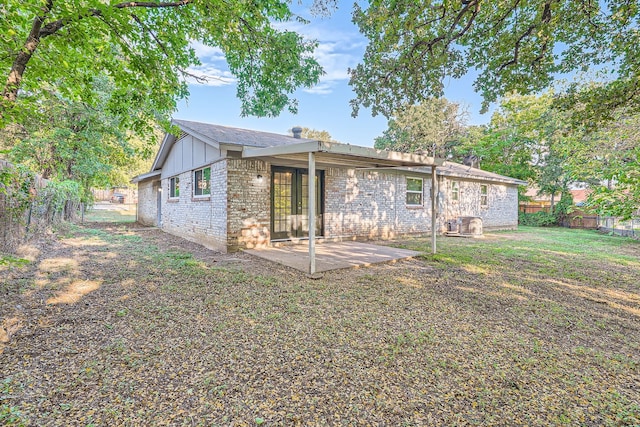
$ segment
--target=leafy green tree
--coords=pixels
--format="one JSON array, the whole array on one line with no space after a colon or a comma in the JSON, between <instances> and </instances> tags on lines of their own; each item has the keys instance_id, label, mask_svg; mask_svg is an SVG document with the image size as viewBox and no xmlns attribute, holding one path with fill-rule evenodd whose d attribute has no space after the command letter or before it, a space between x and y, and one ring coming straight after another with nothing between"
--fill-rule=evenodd
<instances>
[{"instance_id":1,"label":"leafy green tree","mask_svg":"<svg viewBox=\"0 0 640 427\"><path fill-rule=\"evenodd\" d=\"M50 93L46 103L41 106L39 113L24 123L20 132L12 134L11 148L8 152L10 158L13 162L25 165L45 178L59 182L69 180L77 182L83 192L85 200L90 196L89 188L96 186L101 187L126 184L134 172L151 156L153 147L147 140L138 138L125 129L126 120L120 115L114 114L108 107L113 95L113 86L106 77L94 81L94 90L100 101L91 107L81 102L67 100L54 93Z\"/></svg>"},{"instance_id":2,"label":"leafy green tree","mask_svg":"<svg viewBox=\"0 0 640 427\"><path fill-rule=\"evenodd\" d=\"M573 179L588 183L593 192L589 196L588 205L601 215L622 217L626 219L639 214L640 202L640 114L631 114L626 110L619 110L612 112L614 120L598 130L586 133L584 137L562 147L566 158L566 167Z\"/></svg>"},{"instance_id":3,"label":"leafy green tree","mask_svg":"<svg viewBox=\"0 0 640 427\"><path fill-rule=\"evenodd\" d=\"M480 160L481 169L527 181L532 181L536 176L536 171L533 162L533 156L531 146L531 140L525 136L520 134L512 127L499 127L494 124L485 129L482 135L476 135L466 138L460 149L461 152L477 156Z\"/></svg>"},{"instance_id":4,"label":"leafy green tree","mask_svg":"<svg viewBox=\"0 0 640 427\"><path fill-rule=\"evenodd\" d=\"M459 144L466 130L467 112L456 103L455 104L441 97L440 99L430 99L419 105L408 105L398 110L390 117L387 128L380 137L376 138L374 144L375 148L392 150L404 152L411 152L422 151L432 156L444 158L451 157L454 147Z\"/></svg>"},{"instance_id":5,"label":"leafy green tree","mask_svg":"<svg viewBox=\"0 0 640 427\"><path fill-rule=\"evenodd\" d=\"M570 107L578 100L583 107L578 113L594 117L605 116L616 107L623 106L640 111L640 57L637 53L640 40L638 29L640 10L636 1L612 0L607 1L537 0L494 1L482 0L448 1L372 0L365 6L355 5L354 21L369 41L362 62L350 71L355 97L351 102L355 115L361 106L370 107L374 115L380 113L390 117L399 106L417 104L428 98L442 96L445 78L459 78L471 70L478 73L474 86L484 97L483 108L511 91L522 94L537 93L551 85L556 74L583 70L592 65L611 68L610 79L584 90L578 85L573 85L567 93L570 98L565 105Z\"/></svg>"},{"instance_id":6,"label":"leafy green tree","mask_svg":"<svg viewBox=\"0 0 640 427\"><path fill-rule=\"evenodd\" d=\"M93 81L96 75L109 75L115 85L109 107L112 111L127 112L132 128L149 131L152 120L158 116L165 118L175 109L177 100L187 95L187 79L195 77L188 69L200 63L191 44L195 41L220 49L224 54L231 72L237 80L237 95L242 102L242 115L274 116L285 108L295 112L297 103L290 96L299 86L310 87L318 81L323 70L312 56L316 42L304 40L298 33L279 29L277 23L295 19L286 1L274 0L234 1L210 0L161 0L116 2L97 0L5 0L0 7L0 69L4 79L0 91L0 125L22 121L42 104L39 96L43 87L51 89L65 98L93 105L99 95L94 89ZM329 4L332 0L315 0L317 10Z\"/></svg>"},{"instance_id":7,"label":"leafy green tree","mask_svg":"<svg viewBox=\"0 0 640 427\"><path fill-rule=\"evenodd\" d=\"M539 188L540 194L550 194L553 208L556 194L566 192L572 179L565 166L566 158L564 147L577 138L576 131L565 125L567 114L553 107L553 93L548 92L540 96L519 96L513 95L502 100L499 110L493 115L490 125L479 139L467 139L461 148L462 152L472 153L480 158L484 169L501 174L528 181Z\"/></svg>"},{"instance_id":8,"label":"leafy green tree","mask_svg":"<svg viewBox=\"0 0 640 427\"><path fill-rule=\"evenodd\" d=\"M464 140L460 149L461 153L471 154L479 157L483 169L496 173L527 181L534 181L537 175L535 164L537 135L524 127L528 127L541 115L543 110L534 107L534 97L510 97L502 100L500 107L493 115L490 123L487 127L473 130Z\"/></svg>"}]
</instances>

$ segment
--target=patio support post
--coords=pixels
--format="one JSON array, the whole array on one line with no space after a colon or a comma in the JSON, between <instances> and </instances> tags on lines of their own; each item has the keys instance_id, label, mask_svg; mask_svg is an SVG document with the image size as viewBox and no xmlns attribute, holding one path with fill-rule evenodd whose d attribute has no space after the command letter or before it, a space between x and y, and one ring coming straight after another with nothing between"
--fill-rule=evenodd
<instances>
[{"instance_id":1,"label":"patio support post","mask_svg":"<svg viewBox=\"0 0 640 427\"><path fill-rule=\"evenodd\" d=\"M436 186L437 182L436 177L436 166L432 164L431 169L431 216L432 248L432 253L436 255L436 233L437 211L436 194L437 196Z\"/></svg>"},{"instance_id":2,"label":"patio support post","mask_svg":"<svg viewBox=\"0 0 640 427\"><path fill-rule=\"evenodd\" d=\"M315 237L316 232L315 228L316 212L316 173L315 152L308 152L308 217L309 239L308 246L309 244L309 274L312 275L316 273L315 246Z\"/></svg>"}]
</instances>

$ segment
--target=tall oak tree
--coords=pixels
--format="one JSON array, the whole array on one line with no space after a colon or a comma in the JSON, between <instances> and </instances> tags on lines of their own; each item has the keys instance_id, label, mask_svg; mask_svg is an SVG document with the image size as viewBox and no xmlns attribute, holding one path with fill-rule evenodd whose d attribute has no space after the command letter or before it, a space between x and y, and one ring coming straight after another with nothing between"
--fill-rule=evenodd
<instances>
[{"instance_id":1,"label":"tall oak tree","mask_svg":"<svg viewBox=\"0 0 640 427\"><path fill-rule=\"evenodd\" d=\"M298 33L280 29L278 23L295 19L286 1L274 0L233 1L217 0L158 0L138 1L82 0L7 0L0 7L0 69L1 73L0 124L16 122L38 107L37 94L44 87L51 87L68 99L81 100L89 105L98 96L93 90L93 80L97 74L109 76L115 86L110 108L123 113L130 113L131 125L141 127L157 116L165 118L175 109L176 101L187 94L187 79L192 77L189 67L200 64L192 45L195 41L219 49L224 54L230 71L237 80L237 95L241 101L243 115L274 116L284 109L296 110L296 100L290 96L298 87L309 87L316 83L323 71L312 55L316 42L303 39ZM332 0L316 0L316 8L326 7Z\"/></svg>"}]
</instances>

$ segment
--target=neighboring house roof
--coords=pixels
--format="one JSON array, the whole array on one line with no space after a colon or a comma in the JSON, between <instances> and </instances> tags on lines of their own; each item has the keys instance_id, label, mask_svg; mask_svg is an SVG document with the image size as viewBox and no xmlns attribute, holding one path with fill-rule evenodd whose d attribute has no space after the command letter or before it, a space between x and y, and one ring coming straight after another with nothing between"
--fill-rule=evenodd
<instances>
[{"instance_id":1,"label":"neighboring house roof","mask_svg":"<svg viewBox=\"0 0 640 427\"><path fill-rule=\"evenodd\" d=\"M590 189L575 189L570 191L573 197L573 202L576 204L580 203L584 203L587 199L589 195L594 191Z\"/></svg>"},{"instance_id":2,"label":"neighboring house roof","mask_svg":"<svg viewBox=\"0 0 640 427\"><path fill-rule=\"evenodd\" d=\"M531 201L538 202L550 202L551 196L547 194L538 194L539 190L537 187L529 187L526 192L524 196L530 197ZM593 190L589 189L573 189L569 190L572 195L574 204L584 203L587 199L589 195ZM561 193L557 193L555 196L555 200L559 200L561 196Z\"/></svg>"}]
</instances>

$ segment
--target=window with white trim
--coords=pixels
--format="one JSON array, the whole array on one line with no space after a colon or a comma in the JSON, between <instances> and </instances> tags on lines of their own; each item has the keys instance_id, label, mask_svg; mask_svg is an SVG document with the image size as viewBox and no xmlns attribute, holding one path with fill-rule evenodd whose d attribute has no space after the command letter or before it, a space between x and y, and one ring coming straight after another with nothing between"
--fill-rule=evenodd
<instances>
[{"instance_id":1,"label":"window with white trim","mask_svg":"<svg viewBox=\"0 0 640 427\"><path fill-rule=\"evenodd\" d=\"M452 181L451 184L451 200L454 201L458 201L459 199L460 188L459 187L459 182L457 181Z\"/></svg>"},{"instance_id":2,"label":"window with white trim","mask_svg":"<svg viewBox=\"0 0 640 427\"><path fill-rule=\"evenodd\" d=\"M480 203L481 207L487 207L488 205L488 185L481 185L480 188Z\"/></svg>"},{"instance_id":3,"label":"window with white trim","mask_svg":"<svg viewBox=\"0 0 640 427\"><path fill-rule=\"evenodd\" d=\"M406 206L423 206L423 178L414 178L406 177Z\"/></svg>"},{"instance_id":4,"label":"window with white trim","mask_svg":"<svg viewBox=\"0 0 640 427\"><path fill-rule=\"evenodd\" d=\"M179 181L179 177L176 176L171 178L169 183L170 187L169 196L171 198L178 198L180 194Z\"/></svg>"},{"instance_id":5,"label":"window with white trim","mask_svg":"<svg viewBox=\"0 0 640 427\"><path fill-rule=\"evenodd\" d=\"M194 171L194 196L210 196L211 187L211 168L207 167Z\"/></svg>"}]
</instances>

